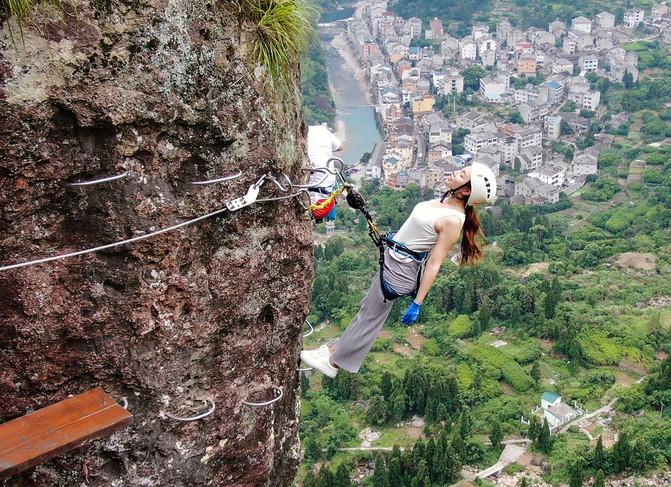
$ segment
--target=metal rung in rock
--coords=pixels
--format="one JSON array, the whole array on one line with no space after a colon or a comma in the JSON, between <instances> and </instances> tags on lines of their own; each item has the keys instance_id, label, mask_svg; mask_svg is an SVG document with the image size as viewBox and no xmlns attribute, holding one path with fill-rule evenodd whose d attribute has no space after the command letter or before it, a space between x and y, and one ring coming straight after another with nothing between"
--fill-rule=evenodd
<instances>
[{"instance_id":1,"label":"metal rung in rock","mask_svg":"<svg viewBox=\"0 0 671 487\"><path fill-rule=\"evenodd\" d=\"M8 478L22 471L40 464L52 458L82 445L88 441L105 436L130 423L133 416L100 388L96 388L33 412L0 425L0 479Z\"/></svg>"}]
</instances>

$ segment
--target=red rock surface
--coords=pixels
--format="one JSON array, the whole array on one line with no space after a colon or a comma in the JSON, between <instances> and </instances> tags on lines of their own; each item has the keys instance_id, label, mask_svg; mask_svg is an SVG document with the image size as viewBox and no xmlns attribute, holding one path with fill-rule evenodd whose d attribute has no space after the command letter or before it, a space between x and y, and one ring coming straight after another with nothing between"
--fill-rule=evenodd
<instances>
[{"instance_id":1,"label":"red rock surface","mask_svg":"<svg viewBox=\"0 0 671 487\"><path fill-rule=\"evenodd\" d=\"M132 245L0 274L0 421L5 421L99 385L114 397L127 397L135 420L127 430L50 461L7 483L11 485L175 486L216 485L246 486L291 484L298 462L298 377L296 370L312 275L312 247L309 221L297 202L265 203ZM227 9L202 0L144 0L123 3L85 0L62 14L41 6L21 43L15 23L13 45L6 23L0 31L0 263L12 263L112 242L171 225L216 210L267 171L285 172L298 181L304 153L303 123L296 100L284 100L268 88L248 60L250 29ZM161 410L185 416L198 412L207 397L216 401L216 413L201 422L181 423L158 417ZM67 183L124 172L131 172L124 180L75 189ZM272 384L284 387L283 400L258 410L241 404L244 399L260 400L272 398ZM220 176L243 170L241 179L212 186L194 187L188 182ZM264 195L277 195L277 190L265 185Z\"/></svg>"}]
</instances>

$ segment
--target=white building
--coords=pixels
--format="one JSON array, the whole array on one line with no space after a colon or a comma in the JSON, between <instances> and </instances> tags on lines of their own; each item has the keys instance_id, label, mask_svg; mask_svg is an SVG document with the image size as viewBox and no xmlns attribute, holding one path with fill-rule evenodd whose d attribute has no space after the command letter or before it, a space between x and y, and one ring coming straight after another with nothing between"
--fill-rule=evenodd
<instances>
[{"instance_id":1,"label":"white building","mask_svg":"<svg viewBox=\"0 0 671 487\"><path fill-rule=\"evenodd\" d=\"M540 180L545 184L550 184L556 186L561 186L564 180L565 172L563 168L558 167L550 165L545 165L529 173L529 177L534 177Z\"/></svg>"},{"instance_id":2,"label":"white building","mask_svg":"<svg viewBox=\"0 0 671 487\"><path fill-rule=\"evenodd\" d=\"M537 147L528 147L520 151L518 158L520 162L520 170L524 172L532 171L538 169L542 165L543 159L543 153L541 148Z\"/></svg>"},{"instance_id":3,"label":"white building","mask_svg":"<svg viewBox=\"0 0 671 487\"><path fill-rule=\"evenodd\" d=\"M544 416L552 430L574 419L579 416L579 412L568 405L562 402L561 397L553 393L545 392L541 399L541 406L544 412Z\"/></svg>"},{"instance_id":4,"label":"white building","mask_svg":"<svg viewBox=\"0 0 671 487\"><path fill-rule=\"evenodd\" d=\"M545 116L544 128L545 134L550 140L559 140L561 133L561 117L557 116Z\"/></svg>"},{"instance_id":5,"label":"white building","mask_svg":"<svg viewBox=\"0 0 671 487\"><path fill-rule=\"evenodd\" d=\"M552 64L551 72L554 74L558 74L565 73L573 74L574 68L573 63L569 60L565 58L556 58Z\"/></svg>"},{"instance_id":6,"label":"white building","mask_svg":"<svg viewBox=\"0 0 671 487\"><path fill-rule=\"evenodd\" d=\"M496 146L500 151L502 155L502 163L509 166L513 166L514 160L519 150L518 142L512 135L507 137L500 137Z\"/></svg>"},{"instance_id":7,"label":"white building","mask_svg":"<svg viewBox=\"0 0 671 487\"><path fill-rule=\"evenodd\" d=\"M592 20L582 16L580 16L573 19L571 23L571 30L575 31L584 32L589 34L592 30Z\"/></svg>"},{"instance_id":8,"label":"white building","mask_svg":"<svg viewBox=\"0 0 671 487\"><path fill-rule=\"evenodd\" d=\"M593 54L586 54L588 55L581 56L579 60L580 68L581 72L586 73L595 73L598 69L598 57Z\"/></svg>"},{"instance_id":9,"label":"white building","mask_svg":"<svg viewBox=\"0 0 671 487\"><path fill-rule=\"evenodd\" d=\"M604 11L596 15L596 20L599 28L606 29L613 28L615 25L615 16L609 12Z\"/></svg>"},{"instance_id":10,"label":"white building","mask_svg":"<svg viewBox=\"0 0 671 487\"><path fill-rule=\"evenodd\" d=\"M573 176L577 176L594 174L598 174L598 162L597 157L591 154L583 154L575 156L571 167Z\"/></svg>"},{"instance_id":11,"label":"white building","mask_svg":"<svg viewBox=\"0 0 671 487\"><path fill-rule=\"evenodd\" d=\"M507 88L506 80L498 77L487 76L480 79L480 92L487 102L502 102L502 97L505 93Z\"/></svg>"},{"instance_id":12,"label":"white building","mask_svg":"<svg viewBox=\"0 0 671 487\"><path fill-rule=\"evenodd\" d=\"M435 122L431 124L429 130L429 137L428 137L430 145L441 143L448 144L452 144L452 132L447 122Z\"/></svg>"},{"instance_id":13,"label":"white building","mask_svg":"<svg viewBox=\"0 0 671 487\"><path fill-rule=\"evenodd\" d=\"M521 150L530 147L542 147L542 129L538 126L528 126L530 127L525 127L515 133L514 136L518 142L519 149Z\"/></svg>"},{"instance_id":14,"label":"white building","mask_svg":"<svg viewBox=\"0 0 671 487\"><path fill-rule=\"evenodd\" d=\"M443 95L447 95L464 92L464 78L455 70L448 70L446 71L437 71L432 74L432 82L438 93Z\"/></svg>"},{"instance_id":15,"label":"white building","mask_svg":"<svg viewBox=\"0 0 671 487\"><path fill-rule=\"evenodd\" d=\"M460 57L465 60L470 60L474 61L477 57L477 46L475 42L469 38L459 40L459 49Z\"/></svg>"},{"instance_id":16,"label":"white building","mask_svg":"<svg viewBox=\"0 0 671 487\"><path fill-rule=\"evenodd\" d=\"M586 110L594 111L599 106L601 93L598 91L594 91L590 90L585 93L583 97L582 106Z\"/></svg>"},{"instance_id":17,"label":"white building","mask_svg":"<svg viewBox=\"0 0 671 487\"><path fill-rule=\"evenodd\" d=\"M636 28L644 19L644 9L636 7L624 11L624 25L629 28Z\"/></svg>"},{"instance_id":18,"label":"white building","mask_svg":"<svg viewBox=\"0 0 671 487\"><path fill-rule=\"evenodd\" d=\"M481 131L483 132L473 132L466 135L464 139L464 147L466 151L475 156L481 148L487 145L495 145L498 139L497 133Z\"/></svg>"},{"instance_id":19,"label":"white building","mask_svg":"<svg viewBox=\"0 0 671 487\"><path fill-rule=\"evenodd\" d=\"M381 177L381 168L377 166L367 166L365 170L365 177L368 179L380 179Z\"/></svg>"}]
</instances>

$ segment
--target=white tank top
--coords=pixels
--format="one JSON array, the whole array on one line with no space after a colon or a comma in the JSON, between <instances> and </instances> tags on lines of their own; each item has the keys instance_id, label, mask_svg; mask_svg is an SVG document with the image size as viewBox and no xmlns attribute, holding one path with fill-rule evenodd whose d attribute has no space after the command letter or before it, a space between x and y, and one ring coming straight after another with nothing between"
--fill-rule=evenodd
<instances>
[{"instance_id":1,"label":"white tank top","mask_svg":"<svg viewBox=\"0 0 671 487\"><path fill-rule=\"evenodd\" d=\"M465 214L454 208L438 207L432 206L434 202L440 200L430 200L417 204L408 218L399 230L394 236L394 240L403 244L411 250L419 252L426 252L432 250L438 239L438 234L435 229L435 223L441 218L448 216L456 216L461 220L462 226L465 220ZM390 252L393 257L400 261L406 261L406 258L394 252Z\"/></svg>"}]
</instances>

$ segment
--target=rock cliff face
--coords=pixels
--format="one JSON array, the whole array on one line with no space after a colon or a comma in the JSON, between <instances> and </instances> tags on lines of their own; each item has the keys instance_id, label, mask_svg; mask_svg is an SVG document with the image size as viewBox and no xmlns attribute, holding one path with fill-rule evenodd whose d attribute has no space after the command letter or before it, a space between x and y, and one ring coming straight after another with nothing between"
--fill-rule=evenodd
<instances>
[{"instance_id":1,"label":"rock cliff face","mask_svg":"<svg viewBox=\"0 0 671 487\"><path fill-rule=\"evenodd\" d=\"M298 462L298 356L312 277L312 247L309 221L296 201L263 203L131 245L0 274L0 423L99 385L116 398L127 397L134 420L129 428L48 462L10 481L8 485L178 486L211 485L250 486L291 484ZM62 12L41 5L21 38L13 22L14 44L6 22L0 32L0 262L12 263L117 241L178 223L223 207L266 172L287 173L295 182L303 178L304 128L297 99L275 93L249 59L252 28L231 9L206 0L83 0L73 9L64 1ZM159 417L160 410L187 417L203 409L202 398L216 402L215 414L201 421L182 423ZM93 186L73 187L67 183L126 172L126 178ZM241 404L242 400L261 401L274 398L272 386L283 386L284 398L270 406L254 408ZM238 180L200 187L189 183L238 172L244 173ZM261 195L276 196L278 190L266 184Z\"/></svg>"}]
</instances>

